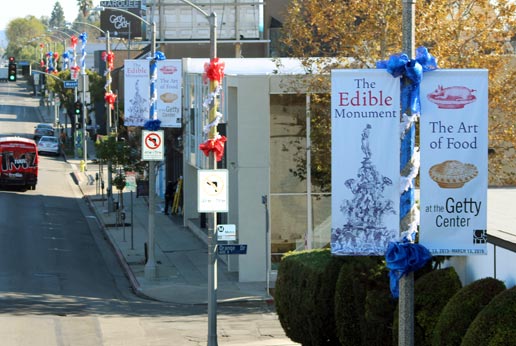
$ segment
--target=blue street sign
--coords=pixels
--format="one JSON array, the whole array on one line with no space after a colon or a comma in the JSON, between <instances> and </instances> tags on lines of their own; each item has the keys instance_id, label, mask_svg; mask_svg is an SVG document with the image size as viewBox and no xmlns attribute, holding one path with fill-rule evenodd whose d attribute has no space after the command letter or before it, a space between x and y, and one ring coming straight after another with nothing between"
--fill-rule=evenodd
<instances>
[{"instance_id":1,"label":"blue street sign","mask_svg":"<svg viewBox=\"0 0 516 346\"><path fill-rule=\"evenodd\" d=\"M218 254L221 255L237 255L246 254L247 252L247 244L236 244L232 245L220 244L218 246Z\"/></svg>"},{"instance_id":2,"label":"blue street sign","mask_svg":"<svg viewBox=\"0 0 516 346\"><path fill-rule=\"evenodd\" d=\"M65 81L64 82L64 88L77 88L78 86L78 81L76 80L67 80Z\"/></svg>"}]
</instances>

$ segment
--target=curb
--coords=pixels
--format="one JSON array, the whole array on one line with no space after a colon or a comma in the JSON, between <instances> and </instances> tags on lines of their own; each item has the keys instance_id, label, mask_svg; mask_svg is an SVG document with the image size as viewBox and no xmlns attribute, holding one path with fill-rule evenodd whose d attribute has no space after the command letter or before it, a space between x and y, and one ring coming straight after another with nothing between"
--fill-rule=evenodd
<instances>
[{"instance_id":1,"label":"curb","mask_svg":"<svg viewBox=\"0 0 516 346\"><path fill-rule=\"evenodd\" d=\"M113 250L119 263L122 267L124 272L130 283L133 293L142 298L155 300L157 299L145 295L142 291L139 283L131 269L122 253L117 246L116 246L107 232L104 224L101 220L101 218L96 208L93 207L93 204L89 196L85 195L81 187L81 191L83 192L83 198L86 202L91 211L95 214L97 221L105 239L106 239Z\"/></svg>"}]
</instances>

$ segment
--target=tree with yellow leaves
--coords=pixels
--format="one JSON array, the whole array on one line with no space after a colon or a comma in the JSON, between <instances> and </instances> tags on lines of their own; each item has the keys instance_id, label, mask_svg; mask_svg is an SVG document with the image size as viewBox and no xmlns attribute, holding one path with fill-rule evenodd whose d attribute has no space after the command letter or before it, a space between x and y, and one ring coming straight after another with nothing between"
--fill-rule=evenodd
<instances>
[{"instance_id":1,"label":"tree with yellow leaves","mask_svg":"<svg viewBox=\"0 0 516 346\"><path fill-rule=\"evenodd\" d=\"M516 60L511 40L516 26L516 4L511 0L416 0L416 46L425 46L437 59L439 68L484 68L489 70L489 138L494 154L490 156L490 183L498 185L516 185L516 133L515 122L516 96L512 89L516 82ZM349 0L345 1L325 0L292 0L288 7L282 31L283 56L302 57L308 72L312 73L311 84L313 90L330 90L328 69L337 67L346 68L374 68L377 61L387 59L391 55L402 51L402 0ZM312 149L314 154L312 170L320 170L312 173L321 179L315 184L329 188L330 174L330 143L329 94L314 97L315 105L312 111ZM303 158L299 158L294 174L303 178L306 174ZM314 68L318 61L313 57L332 57L335 63Z\"/></svg>"}]
</instances>

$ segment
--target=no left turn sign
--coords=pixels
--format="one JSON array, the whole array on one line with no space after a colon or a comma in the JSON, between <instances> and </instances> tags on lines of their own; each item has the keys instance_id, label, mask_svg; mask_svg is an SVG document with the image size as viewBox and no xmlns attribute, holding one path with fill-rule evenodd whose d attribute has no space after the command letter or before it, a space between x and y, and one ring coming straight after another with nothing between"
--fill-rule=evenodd
<instances>
[{"instance_id":1,"label":"no left turn sign","mask_svg":"<svg viewBox=\"0 0 516 346\"><path fill-rule=\"evenodd\" d=\"M142 160L153 161L160 161L164 159L163 141L164 131L161 130L157 131L152 131L142 130Z\"/></svg>"}]
</instances>

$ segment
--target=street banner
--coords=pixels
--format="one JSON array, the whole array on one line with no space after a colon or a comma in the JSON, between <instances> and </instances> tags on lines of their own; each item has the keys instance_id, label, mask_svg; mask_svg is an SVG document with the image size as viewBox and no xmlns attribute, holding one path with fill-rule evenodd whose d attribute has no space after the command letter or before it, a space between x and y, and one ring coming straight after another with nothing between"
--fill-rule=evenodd
<instances>
[{"instance_id":1,"label":"street banner","mask_svg":"<svg viewBox=\"0 0 516 346\"><path fill-rule=\"evenodd\" d=\"M331 76L332 89L331 108L332 143L332 219L331 252L336 255L384 255L389 242L399 237L400 125L400 79L394 77L385 70L378 70L333 70Z\"/></svg>"},{"instance_id":2,"label":"street banner","mask_svg":"<svg viewBox=\"0 0 516 346\"><path fill-rule=\"evenodd\" d=\"M182 96L181 92L182 78L181 60L177 59L178 60L157 60L157 78L156 89L158 94L157 103L157 110L158 118L161 122L161 127L181 128L182 124L181 119L181 106Z\"/></svg>"},{"instance_id":3,"label":"street banner","mask_svg":"<svg viewBox=\"0 0 516 346\"><path fill-rule=\"evenodd\" d=\"M150 104L150 88L149 61L145 60L124 60L124 109L125 111L124 126L136 126L143 127L146 121L149 120Z\"/></svg>"},{"instance_id":4,"label":"street banner","mask_svg":"<svg viewBox=\"0 0 516 346\"><path fill-rule=\"evenodd\" d=\"M421 155L420 186L420 242L434 255L455 256L460 255L487 254L487 227L488 145L488 70L437 70L424 75L420 90L421 102L420 137Z\"/></svg>"}]
</instances>

